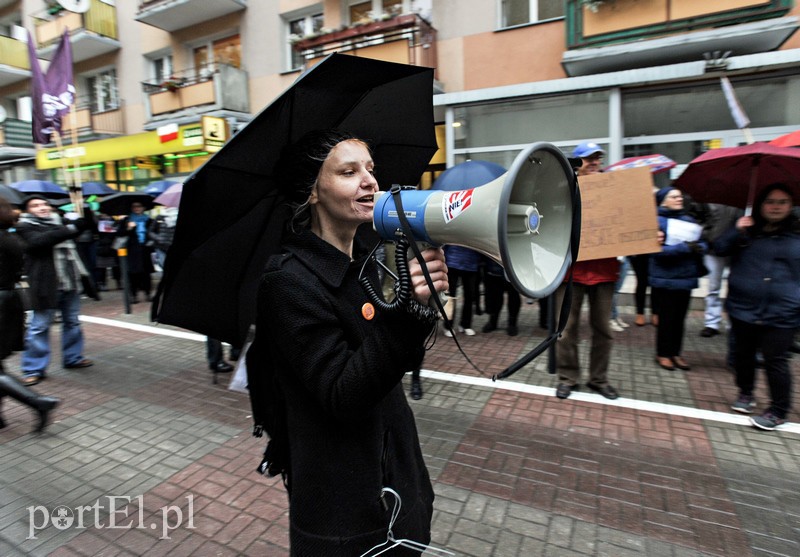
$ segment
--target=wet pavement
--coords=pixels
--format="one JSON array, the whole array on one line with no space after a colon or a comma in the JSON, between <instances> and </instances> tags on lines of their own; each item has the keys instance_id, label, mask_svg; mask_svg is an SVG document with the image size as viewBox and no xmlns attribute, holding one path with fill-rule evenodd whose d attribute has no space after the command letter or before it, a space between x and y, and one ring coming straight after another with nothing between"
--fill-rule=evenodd
<instances>
[{"instance_id":1,"label":"wet pavement","mask_svg":"<svg viewBox=\"0 0 800 557\"><path fill-rule=\"evenodd\" d=\"M584 388L563 401L554 397L555 382L545 354L504 382L489 379L541 340L537 304L523 304L518 337L508 336L503 329L470 337L459 335L459 341L480 372L468 364L450 339L440 335L424 361L422 400L411 401L436 495L432 544L460 556L785 556L800 556L800 417L796 409L780 432L758 432L728 408L737 393L731 372L725 367L726 335L701 338L702 314L696 302L688 320L684 351L692 371L665 371L654 363L654 326L632 327L616 334L609 379L623 397L611 402ZM15 401L4 399L3 411L8 427L0 431L0 556L229 555L288 556L287 501L280 481L255 474L265 442L252 437L249 401L244 394L227 389L229 374L215 385L205 360L204 337L149 321L149 304L138 304L126 315L119 291L105 293L103 302L85 301L82 308L87 356L95 361L93 368L62 370L57 350L46 380L34 389L63 399L44 435L32 434L34 415ZM759 411L768 404L768 392L761 376L756 391ZM5 361L10 373L19 373L19 354ZM632 307L621 305L622 319L632 324ZM588 359L589 342L585 337L580 344L582 362ZM479 331L488 317L476 316L473 328ZM58 327L51 338L58 344Z\"/></svg>"}]
</instances>

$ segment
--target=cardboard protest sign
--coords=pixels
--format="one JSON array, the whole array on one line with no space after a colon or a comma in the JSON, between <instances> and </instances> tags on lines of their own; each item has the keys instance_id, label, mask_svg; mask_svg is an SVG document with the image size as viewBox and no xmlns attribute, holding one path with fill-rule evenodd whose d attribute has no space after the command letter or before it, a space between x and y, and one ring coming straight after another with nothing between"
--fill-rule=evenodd
<instances>
[{"instance_id":1,"label":"cardboard protest sign","mask_svg":"<svg viewBox=\"0 0 800 557\"><path fill-rule=\"evenodd\" d=\"M659 252L661 248L657 241L658 225L652 176L648 168L635 168L631 169L578 177L582 206L582 217L581 238L578 261L613 257Z\"/></svg>"}]
</instances>

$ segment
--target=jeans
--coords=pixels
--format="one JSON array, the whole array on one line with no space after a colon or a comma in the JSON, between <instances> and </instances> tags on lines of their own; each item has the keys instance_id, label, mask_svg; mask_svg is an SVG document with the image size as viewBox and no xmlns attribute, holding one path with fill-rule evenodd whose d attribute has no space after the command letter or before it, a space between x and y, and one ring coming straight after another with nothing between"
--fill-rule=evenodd
<instances>
[{"instance_id":1,"label":"jeans","mask_svg":"<svg viewBox=\"0 0 800 557\"><path fill-rule=\"evenodd\" d=\"M719 331L722 319L723 303L720 297L720 293L724 269L729 265L729 258L706 254L704 257L704 263L709 272L707 277L708 281L708 292L705 298L705 313L704 326Z\"/></svg>"},{"instance_id":2,"label":"jeans","mask_svg":"<svg viewBox=\"0 0 800 557\"><path fill-rule=\"evenodd\" d=\"M25 339L25 350L22 355L21 368L24 375L31 375L44 376L50 360L50 342L49 338L50 328L57 310L61 312L62 320L61 328L62 352L62 362L65 367L80 362L83 358L83 336L78 317L80 309L80 293L76 291L60 291L58 298L58 309L34 310L32 318Z\"/></svg>"},{"instance_id":3,"label":"jeans","mask_svg":"<svg viewBox=\"0 0 800 557\"><path fill-rule=\"evenodd\" d=\"M620 291L630 268L629 259L625 257L620 260L619 278L615 284L612 300L611 313L611 318L616 320L619 316L617 306Z\"/></svg>"}]
</instances>

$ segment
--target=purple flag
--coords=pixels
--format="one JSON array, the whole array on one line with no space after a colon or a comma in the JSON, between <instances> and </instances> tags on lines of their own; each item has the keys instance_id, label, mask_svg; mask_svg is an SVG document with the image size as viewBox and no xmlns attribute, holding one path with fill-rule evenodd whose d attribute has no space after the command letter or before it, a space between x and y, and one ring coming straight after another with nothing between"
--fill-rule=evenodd
<instances>
[{"instance_id":1,"label":"purple flag","mask_svg":"<svg viewBox=\"0 0 800 557\"><path fill-rule=\"evenodd\" d=\"M71 47L68 30L65 30L46 73L42 74L31 35L28 31L28 45L31 69L32 95L32 110L33 116L32 129L33 141L40 144L49 143L51 134L61 131L61 117L69 112L75 96L75 88L73 82Z\"/></svg>"}]
</instances>

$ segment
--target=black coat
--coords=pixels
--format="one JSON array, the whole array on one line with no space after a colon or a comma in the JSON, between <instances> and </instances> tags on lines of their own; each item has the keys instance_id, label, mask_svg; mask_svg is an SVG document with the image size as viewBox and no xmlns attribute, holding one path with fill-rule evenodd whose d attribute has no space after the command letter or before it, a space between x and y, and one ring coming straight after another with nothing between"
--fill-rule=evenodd
<instances>
[{"instance_id":1,"label":"black coat","mask_svg":"<svg viewBox=\"0 0 800 557\"><path fill-rule=\"evenodd\" d=\"M14 351L22 350L23 346L24 322L24 314L21 302L18 295L14 290L15 283L21 274L23 265L23 243L16 235L4 230L0 230L0 362Z\"/></svg>"},{"instance_id":2,"label":"black coat","mask_svg":"<svg viewBox=\"0 0 800 557\"><path fill-rule=\"evenodd\" d=\"M30 295L32 310L54 309L58 308L59 283L55 265L54 252L54 247L65 240L77 237L82 232L73 225L64 225L54 224L46 226L39 226L28 223L20 222L16 230L25 243L25 271L30 287ZM81 289L79 283L76 288Z\"/></svg>"},{"instance_id":3,"label":"black coat","mask_svg":"<svg viewBox=\"0 0 800 557\"><path fill-rule=\"evenodd\" d=\"M295 556L358 556L385 539L394 499L387 497L388 511L379 501L383 486L392 488L402 497L402 509L393 529L395 536L428 544L434 494L421 452L415 422L400 381L405 373L420 365L424 355L424 341L433 328L404 312L389 314L379 312L370 320L363 308L368 299L357 279L363 260L353 262L343 253L309 232L286 239L286 254L270 258L259 291L256 343L266 343L267 360L261 366L273 366L285 399L290 458L288 473L291 553Z\"/></svg>"}]
</instances>

